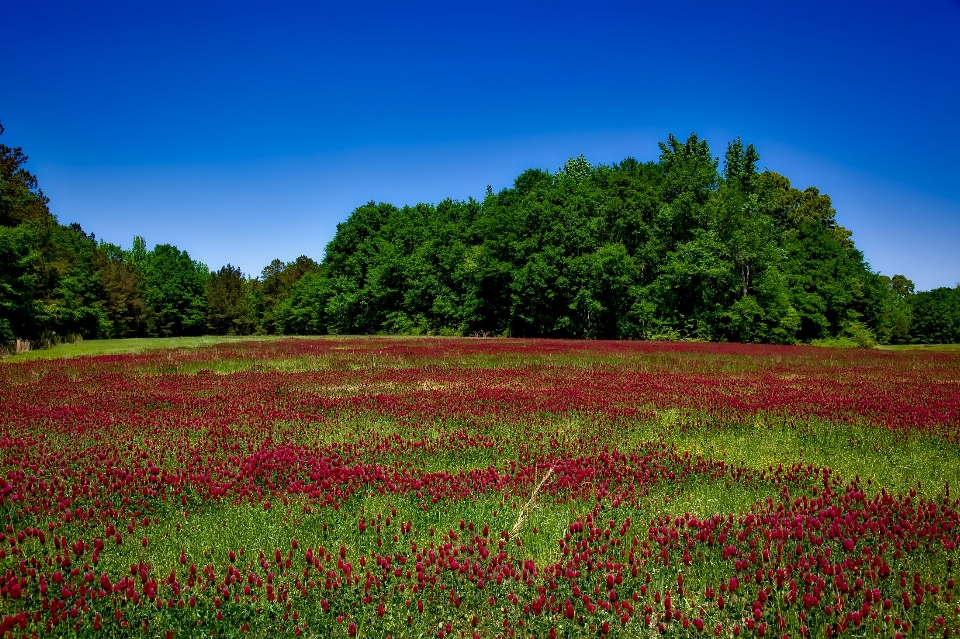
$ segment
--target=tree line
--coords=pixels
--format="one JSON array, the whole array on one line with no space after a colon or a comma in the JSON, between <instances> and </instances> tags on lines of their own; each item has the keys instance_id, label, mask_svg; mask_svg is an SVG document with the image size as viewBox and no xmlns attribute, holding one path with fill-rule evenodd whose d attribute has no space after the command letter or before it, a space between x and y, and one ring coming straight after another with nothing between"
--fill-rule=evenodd
<instances>
[{"instance_id":1,"label":"tree line","mask_svg":"<svg viewBox=\"0 0 960 639\"><path fill-rule=\"evenodd\" d=\"M813 187L797 190L784 175L757 168L758 152L738 139L728 144L722 166L705 141L692 134L685 142L669 135L657 161L592 165L581 155L554 172L530 168L517 177L512 187L475 199L399 207L373 201L356 209L338 228L320 263L303 255L292 262L273 261L255 278L229 264L213 272L170 243L149 248L141 236L128 249L100 240L76 224L63 225L54 217L22 150L0 144L0 341L214 334L408 334L538 336L609 339L691 339L779 343L960 343L960 287L918 292L904 275L885 276L872 271L847 230L838 224L830 198Z\"/></svg>"},{"instance_id":2,"label":"tree line","mask_svg":"<svg viewBox=\"0 0 960 639\"><path fill-rule=\"evenodd\" d=\"M19 149L0 144L0 346L21 339L50 343L77 338L90 339L184 335L277 333L276 308L289 294L294 283L307 273L319 271L320 265L305 256L287 264L275 259L258 277L247 277L230 264L214 272L175 246L161 243L149 250L143 237L135 237L129 250L97 238L76 224L61 225L49 209L49 200L39 187L37 178L26 169L27 156Z\"/></svg>"}]
</instances>

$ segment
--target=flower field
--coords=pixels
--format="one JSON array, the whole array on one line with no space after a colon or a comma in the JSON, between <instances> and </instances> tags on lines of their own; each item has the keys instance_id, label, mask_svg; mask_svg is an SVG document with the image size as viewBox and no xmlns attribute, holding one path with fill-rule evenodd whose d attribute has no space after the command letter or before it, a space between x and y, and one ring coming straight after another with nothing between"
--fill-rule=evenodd
<instances>
[{"instance_id":1,"label":"flower field","mask_svg":"<svg viewBox=\"0 0 960 639\"><path fill-rule=\"evenodd\" d=\"M640 342L367 338L237 341L198 349L0 363L0 629L3 637L275 637L890 637L951 636L960 632L960 596L955 583L960 557L960 353Z\"/></svg>"}]
</instances>

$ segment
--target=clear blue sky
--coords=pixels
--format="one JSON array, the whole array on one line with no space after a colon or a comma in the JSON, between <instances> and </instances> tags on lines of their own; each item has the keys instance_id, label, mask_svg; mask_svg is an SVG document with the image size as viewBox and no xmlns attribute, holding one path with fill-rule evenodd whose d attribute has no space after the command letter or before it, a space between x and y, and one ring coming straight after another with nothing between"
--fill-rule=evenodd
<instances>
[{"instance_id":1,"label":"clear blue sky","mask_svg":"<svg viewBox=\"0 0 960 639\"><path fill-rule=\"evenodd\" d=\"M567 2L265 2L0 2L1 47L0 110L5 144L23 146L60 222L77 222L101 238L129 247L136 233L153 243L172 242L215 269L230 262L255 275L273 258L320 257L338 222L366 200L411 203L482 196L487 185L503 189L526 167L555 168L581 152L594 163L657 158L657 140L697 131L718 155L737 134L758 147L762 166L785 174L800 188L813 184L834 198L839 216L876 271L905 274L924 289L960 282L960 4L955 0L788 2Z\"/></svg>"}]
</instances>

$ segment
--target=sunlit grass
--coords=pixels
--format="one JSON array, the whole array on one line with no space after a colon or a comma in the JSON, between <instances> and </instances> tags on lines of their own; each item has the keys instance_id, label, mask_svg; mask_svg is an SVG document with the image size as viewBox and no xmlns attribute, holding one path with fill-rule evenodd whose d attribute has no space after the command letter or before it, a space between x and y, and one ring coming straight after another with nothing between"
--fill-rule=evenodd
<instances>
[{"instance_id":1,"label":"sunlit grass","mask_svg":"<svg viewBox=\"0 0 960 639\"><path fill-rule=\"evenodd\" d=\"M204 370L227 373L249 370L269 370L283 372L299 372L344 367L356 369L379 368L403 368L412 364L436 366L448 370L460 368L497 369L542 365L563 367L606 366L626 367L642 372L701 372L731 373L755 371L783 364L783 355L751 357L730 353L704 352L693 353L673 349L627 350L620 352L593 351L589 349L548 349L541 352L504 351L496 353L477 352L442 358L415 357L386 348L382 338L374 336L201 336L194 337L87 340L32 351L0 360L10 362L90 356L142 353L161 350L208 353L210 357L180 360L160 372L189 374ZM252 350L247 352L224 351L222 347L234 345L263 344L293 340L323 341L333 345L321 352L292 356L288 353L278 357ZM843 368L856 364L843 349L823 348L815 355L798 346L795 356L797 363L807 362ZM897 346L880 346L877 350L909 357L911 352L957 352L960 345L901 345ZM419 346L438 342L438 337L390 337L390 344ZM522 342L494 339L454 338L445 342L512 344Z\"/></svg>"},{"instance_id":2,"label":"sunlit grass","mask_svg":"<svg viewBox=\"0 0 960 639\"><path fill-rule=\"evenodd\" d=\"M273 341L280 338L273 336L255 336L249 337L221 336L200 336L198 337L149 338L110 339L104 340L84 340L56 345L50 348L33 350L8 358L4 361L13 362L40 359L54 359L75 357L141 353L161 349L192 349L226 343L258 341Z\"/></svg>"},{"instance_id":3,"label":"sunlit grass","mask_svg":"<svg viewBox=\"0 0 960 639\"><path fill-rule=\"evenodd\" d=\"M916 420L948 415L955 362L951 355L856 353L854 358L824 349L816 362L802 349L794 360L780 352L754 358L728 353L561 351L565 342L518 352L442 355L474 342L330 338L306 343L234 340L174 346L149 357L99 361L102 377L83 377L94 362L40 363L8 368L10 384L22 384L22 420L11 420L0 476L33 487L0 503L14 531L54 523L44 547L30 535L0 565L15 574L23 557L54 558L66 545L104 535L104 522L115 518L122 544L109 537L92 572L118 578L145 561L158 581L173 573L183 583L189 564L216 569L218 583L235 567L241 580L223 603L220 589L190 590L199 607L135 605L119 595L96 610L112 616L114 602L138 622L155 624L129 633L156 636L169 627L179 636L240 636L239 625L250 624L248 637L289 636L291 609L267 600L264 587L244 599L244 582L272 575L287 587L309 637L345 636L352 621L358 636L433 637L446 622L454 627L447 637L472 636L474 615L480 637L500 636L504 620L525 621L524 603L554 588L562 603L575 583L594 598L607 596L593 585L620 569L633 596L646 576L651 591L635 602L646 606L655 590L677 589L678 571L687 574L689 593L673 600L688 618L708 614L711 624L738 619L754 599L730 597L730 609L722 614L702 594L737 573L722 548L733 543L747 556L770 545L765 521L747 537L691 545L689 561L681 547L654 540L657 534L696 535L700 523L721 521L738 530L755 515L803 512L794 502L830 493L825 502L867 518L880 499L865 507L842 501L847 484L858 477L870 501L881 489L903 498L912 489L949 511L945 487L960 482L960 449L939 421L936 436L870 412L868 420L837 409L835 421L794 412L781 414L743 409L761 402L724 402L746 380L744 396L767 381L818 375L838 383L895 372L884 392L896 393L901 376L917 388L929 377L907 366L938 371L943 410ZM502 585L481 589L447 564L430 564L427 574L440 579L411 595L416 575L387 576L376 562L405 557L407 571L426 553L461 546L461 559L489 546L488 579L505 563L524 571L528 561L542 573L528 582L508 575ZM613 367L626 385L635 371L701 372L687 388L692 397L713 374L730 375L712 410L684 406L689 396L618 395L616 386L593 383ZM950 549L908 546L890 565L945 587ZM771 569L828 545L826 556L850 557L841 538L784 544L784 555L758 567ZM323 584L341 549L359 577L385 574L385 585L371 585L344 580L334 589ZM638 577L617 564L648 540L653 548ZM648 638L656 631L638 617L611 635ZM927 603L920 620L951 614L952 608L940 600ZM775 470L795 464L816 469L783 482ZM561 636L597 637L598 628L567 624ZM333 555L315 570L305 561L304 548ZM550 570L570 570L572 560L583 574L551 584ZM582 388L597 403L566 401L558 387L575 396ZM598 527L568 538L571 523L588 521ZM554 616L519 636L542 636ZM419 598L425 609L409 626L406 617ZM53 500L52 495L68 495L72 518ZM465 599L460 609L449 603L450 586ZM553 403L528 400L551 391L561 396ZM827 618L821 613L811 628L820 637ZM102 467L137 473L137 478L100 472ZM0 598L0 614L13 609L13 600ZM768 368L772 374L751 377L740 372ZM109 397L98 414L85 405ZM88 547L73 564L78 568L91 557ZM51 470L68 481L51 488ZM573 369L581 384L561 383ZM314 580L309 595L298 590L306 579ZM656 561L660 550L672 552L670 562ZM794 636L800 620L792 616L787 630ZM410 349L430 344L429 358ZM152 464L172 472L151 477ZM320 598L332 601L333 610L322 611ZM786 592L772 589L776 603ZM835 479L825 485L823 468ZM805 515L819 517L818 504Z\"/></svg>"},{"instance_id":4,"label":"sunlit grass","mask_svg":"<svg viewBox=\"0 0 960 639\"><path fill-rule=\"evenodd\" d=\"M952 352L960 351L960 344L908 344L906 345L881 345L876 348L881 350L898 351L922 351L935 352L937 351Z\"/></svg>"},{"instance_id":5,"label":"sunlit grass","mask_svg":"<svg viewBox=\"0 0 960 639\"><path fill-rule=\"evenodd\" d=\"M931 498L943 495L947 485L954 489L960 484L960 450L957 445L917 433L907 437L883 428L812 420L804 422L759 414L750 421L676 429L662 439L673 444L680 450L759 470L796 463L829 469L847 482L859 477L869 492L878 492L882 489L894 493L904 493L914 489Z\"/></svg>"}]
</instances>

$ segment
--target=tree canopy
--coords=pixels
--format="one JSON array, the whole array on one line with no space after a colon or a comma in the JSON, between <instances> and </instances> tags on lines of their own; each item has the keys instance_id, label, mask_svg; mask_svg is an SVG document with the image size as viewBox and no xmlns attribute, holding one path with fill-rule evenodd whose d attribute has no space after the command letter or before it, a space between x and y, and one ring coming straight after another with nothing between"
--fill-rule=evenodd
<instances>
[{"instance_id":1,"label":"tree canopy","mask_svg":"<svg viewBox=\"0 0 960 639\"><path fill-rule=\"evenodd\" d=\"M869 333L886 343L928 339L909 328L911 284L902 274L890 279L873 272L853 243L851 232L838 224L831 199L814 187L796 189L784 175L758 169L758 150L738 139L728 144L722 165L704 140L692 133L684 142L671 135L660 147L659 161L642 163L630 158L613 165L591 165L584 157L572 158L554 173L531 168L517 177L512 186L478 201L444 201L436 205L397 206L371 202L353 211L327 247L322 272L300 279L278 315L280 331L291 333L397 333L480 334L618 339L692 339L793 343Z\"/></svg>"},{"instance_id":2,"label":"tree canopy","mask_svg":"<svg viewBox=\"0 0 960 639\"><path fill-rule=\"evenodd\" d=\"M631 157L612 165L593 165L583 156L570 159L554 172L532 168L518 175L512 186L482 198L407 206L370 202L357 208L338 228L320 263L304 255L289 263L274 259L256 278L229 264L213 272L174 245L162 244L149 249L143 237L135 237L130 250L99 240L76 224L60 225L20 149L0 145L0 345L21 338L37 340L202 334L352 334L365 333L539 336L600 339L688 339L780 343L844 340L858 344L960 342L960 288L918 292L905 276L873 273L848 230L838 224L831 198L812 186L799 190L783 175L758 168L759 152L738 138L727 145L721 163L704 140L692 133L684 142L670 134L656 161L640 162Z\"/></svg>"}]
</instances>

